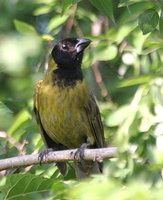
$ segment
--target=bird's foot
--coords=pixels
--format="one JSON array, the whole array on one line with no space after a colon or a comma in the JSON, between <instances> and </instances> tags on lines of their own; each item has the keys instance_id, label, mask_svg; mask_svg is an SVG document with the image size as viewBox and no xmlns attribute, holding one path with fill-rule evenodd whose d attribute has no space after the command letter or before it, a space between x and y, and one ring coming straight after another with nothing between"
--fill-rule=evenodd
<instances>
[{"instance_id":1,"label":"bird's foot","mask_svg":"<svg viewBox=\"0 0 163 200\"><path fill-rule=\"evenodd\" d=\"M88 148L90 144L88 143L83 143L80 147L80 149L79 147L75 153L74 158L74 159L79 162L84 159L84 153L85 149L87 149Z\"/></svg>"},{"instance_id":2,"label":"bird's foot","mask_svg":"<svg viewBox=\"0 0 163 200\"><path fill-rule=\"evenodd\" d=\"M38 159L40 162L40 166L42 164L43 160L46 160L49 153L55 150L56 149L50 148L48 149L47 149L39 153Z\"/></svg>"}]
</instances>

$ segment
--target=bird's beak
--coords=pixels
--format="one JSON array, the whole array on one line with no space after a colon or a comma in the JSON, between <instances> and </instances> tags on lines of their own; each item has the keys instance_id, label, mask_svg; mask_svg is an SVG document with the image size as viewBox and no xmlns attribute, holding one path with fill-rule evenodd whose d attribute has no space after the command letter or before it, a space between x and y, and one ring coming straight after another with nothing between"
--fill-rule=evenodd
<instances>
[{"instance_id":1,"label":"bird's beak","mask_svg":"<svg viewBox=\"0 0 163 200\"><path fill-rule=\"evenodd\" d=\"M83 38L76 39L78 40L78 44L77 42L75 49L76 48L77 53L79 53L85 49L91 42L91 40Z\"/></svg>"}]
</instances>

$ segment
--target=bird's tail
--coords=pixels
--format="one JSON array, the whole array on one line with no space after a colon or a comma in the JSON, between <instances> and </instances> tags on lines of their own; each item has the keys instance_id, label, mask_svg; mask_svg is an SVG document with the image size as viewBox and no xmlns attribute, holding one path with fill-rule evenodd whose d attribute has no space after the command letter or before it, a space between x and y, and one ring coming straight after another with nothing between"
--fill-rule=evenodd
<instances>
[{"instance_id":1,"label":"bird's tail","mask_svg":"<svg viewBox=\"0 0 163 200\"><path fill-rule=\"evenodd\" d=\"M87 178L91 175L94 174L98 174L102 173L102 164L97 162L98 161L93 162L95 161L87 161L83 160L79 162L78 161L74 161L74 163L75 173L78 180L85 179L83 178Z\"/></svg>"},{"instance_id":2,"label":"bird's tail","mask_svg":"<svg viewBox=\"0 0 163 200\"><path fill-rule=\"evenodd\" d=\"M56 164L60 172L63 176L66 176L68 171L67 168L66 162L57 162Z\"/></svg>"}]
</instances>

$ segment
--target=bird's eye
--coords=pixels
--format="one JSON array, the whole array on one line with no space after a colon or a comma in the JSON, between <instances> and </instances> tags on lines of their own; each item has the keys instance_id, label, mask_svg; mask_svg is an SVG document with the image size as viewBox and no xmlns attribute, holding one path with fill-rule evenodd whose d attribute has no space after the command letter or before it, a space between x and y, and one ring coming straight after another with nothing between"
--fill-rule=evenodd
<instances>
[{"instance_id":1,"label":"bird's eye","mask_svg":"<svg viewBox=\"0 0 163 200\"><path fill-rule=\"evenodd\" d=\"M62 48L65 49L67 49L67 45L66 44L62 44Z\"/></svg>"}]
</instances>

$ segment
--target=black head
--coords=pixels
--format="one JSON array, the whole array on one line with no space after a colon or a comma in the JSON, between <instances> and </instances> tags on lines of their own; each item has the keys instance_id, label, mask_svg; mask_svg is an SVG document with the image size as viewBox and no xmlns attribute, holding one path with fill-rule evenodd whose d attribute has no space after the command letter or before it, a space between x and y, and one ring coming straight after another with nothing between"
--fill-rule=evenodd
<instances>
[{"instance_id":1,"label":"black head","mask_svg":"<svg viewBox=\"0 0 163 200\"><path fill-rule=\"evenodd\" d=\"M55 62L58 66L59 67L71 67L78 66L82 61L84 49L90 44L91 40L83 38L77 39L79 38L69 38L62 40L55 46L54 47L52 51L52 55Z\"/></svg>"}]
</instances>

